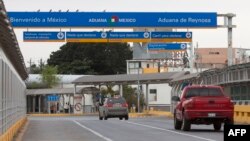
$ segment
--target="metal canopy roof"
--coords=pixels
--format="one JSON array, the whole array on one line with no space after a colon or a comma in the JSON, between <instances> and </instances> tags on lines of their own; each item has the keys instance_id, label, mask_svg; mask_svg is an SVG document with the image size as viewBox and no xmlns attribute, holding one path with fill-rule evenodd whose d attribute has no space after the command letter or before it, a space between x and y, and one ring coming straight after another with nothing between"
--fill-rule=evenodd
<instances>
[{"instance_id":1,"label":"metal canopy roof","mask_svg":"<svg viewBox=\"0 0 250 141\"><path fill-rule=\"evenodd\" d=\"M88 76L84 76L79 78L72 82L73 83L76 85L96 85L115 84L137 84L139 79L141 85L142 84L152 84L169 83L172 79L183 76L184 75L190 73L188 72L182 71L184 72L173 72L161 73L143 74L128 74L110 75L102 75Z\"/></svg>"},{"instance_id":2,"label":"metal canopy roof","mask_svg":"<svg viewBox=\"0 0 250 141\"><path fill-rule=\"evenodd\" d=\"M188 80L196 78L199 78L200 77L200 73L193 73L191 74L186 75L173 79L171 82L171 83L181 81Z\"/></svg>"},{"instance_id":3,"label":"metal canopy roof","mask_svg":"<svg viewBox=\"0 0 250 141\"><path fill-rule=\"evenodd\" d=\"M23 80L24 80L28 77L27 70L25 65L24 60L19 47L16 37L10 22L7 15L6 10L2 1L2 0L0 2L0 42L2 45L3 50L8 58L11 62L16 70Z\"/></svg>"},{"instance_id":4,"label":"metal canopy roof","mask_svg":"<svg viewBox=\"0 0 250 141\"><path fill-rule=\"evenodd\" d=\"M27 89L26 91L26 95L43 95L58 94L74 94L74 88L55 88L51 89ZM94 93L99 92L99 91L100 90L95 87L86 87L82 88L77 88L76 93L79 94L90 94Z\"/></svg>"}]
</instances>

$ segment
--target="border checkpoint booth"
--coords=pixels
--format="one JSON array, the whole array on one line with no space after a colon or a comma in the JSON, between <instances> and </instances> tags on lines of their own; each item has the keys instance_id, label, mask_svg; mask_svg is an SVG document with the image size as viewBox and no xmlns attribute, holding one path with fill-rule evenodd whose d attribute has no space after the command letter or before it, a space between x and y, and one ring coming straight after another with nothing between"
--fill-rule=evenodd
<instances>
[{"instance_id":1,"label":"border checkpoint booth","mask_svg":"<svg viewBox=\"0 0 250 141\"><path fill-rule=\"evenodd\" d=\"M98 93L99 93L99 89L95 87L82 87L77 89L76 93L74 95L74 88L68 88L36 89L27 89L26 91L27 103L27 113L73 113L78 114L85 113L89 113L93 111L91 108L92 108L94 103L92 98Z\"/></svg>"}]
</instances>

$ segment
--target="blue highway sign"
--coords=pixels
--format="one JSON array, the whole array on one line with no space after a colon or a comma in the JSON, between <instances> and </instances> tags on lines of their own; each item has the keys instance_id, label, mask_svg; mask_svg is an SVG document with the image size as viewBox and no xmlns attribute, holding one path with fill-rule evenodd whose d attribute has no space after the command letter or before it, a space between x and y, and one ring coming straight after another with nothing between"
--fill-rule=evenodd
<instances>
[{"instance_id":1,"label":"blue highway sign","mask_svg":"<svg viewBox=\"0 0 250 141\"><path fill-rule=\"evenodd\" d=\"M151 51L165 52L166 51L175 51L186 50L187 48L187 44L185 43L149 43L148 46L148 50Z\"/></svg>"},{"instance_id":2,"label":"blue highway sign","mask_svg":"<svg viewBox=\"0 0 250 141\"><path fill-rule=\"evenodd\" d=\"M59 96L57 95L48 95L47 98L48 101L59 101Z\"/></svg>"},{"instance_id":3,"label":"blue highway sign","mask_svg":"<svg viewBox=\"0 0 250 141\"><path fill-rule=\"evenodd\" d=\"M65 42L65 32L23 32L23 40L26 42Z\"/></svg>"},{"instance_id":4,"label":"blue highway sign","mask_svg":"<svg viewBox=\"0 0 250 141\"><path fill-rule=\"evenodd\" d=\"M187 27L192 28L199 27L197 28L204 27L212 27L217 28L217 13L213 12L152 12L8 12L9 19L13 27L103 27L131 27Z\"/></svg>"}]
</instances>

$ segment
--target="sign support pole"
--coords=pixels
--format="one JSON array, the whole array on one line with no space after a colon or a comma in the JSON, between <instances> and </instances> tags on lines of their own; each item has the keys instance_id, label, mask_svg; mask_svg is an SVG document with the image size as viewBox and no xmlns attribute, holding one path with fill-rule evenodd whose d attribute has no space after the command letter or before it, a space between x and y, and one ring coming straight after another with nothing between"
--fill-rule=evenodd
<instances>
[{"instance_id":1,"label":"sign support pole","mask_svg":"<svg viewBox=\"0 0 250 141\"><path fill-rule=\"evenodd\" d=\"M194 53L193 42L191 42L190 45L190 72L193 73L194 61Z\"/></svg>"},{"instance_id":2,"label":"sign support pole","mask_svg":"<svg viewBox=\"0 0 250 141\"><path fill-rule=\"evenodd\" d=\"M234 65L233 64L233 56L232 41L232 30L233 28L232 23L232 18L236 15L232 14L227 14L228 20L228 27L227 25L228 29L228 66Z\"/></svg>"}]
</instances>

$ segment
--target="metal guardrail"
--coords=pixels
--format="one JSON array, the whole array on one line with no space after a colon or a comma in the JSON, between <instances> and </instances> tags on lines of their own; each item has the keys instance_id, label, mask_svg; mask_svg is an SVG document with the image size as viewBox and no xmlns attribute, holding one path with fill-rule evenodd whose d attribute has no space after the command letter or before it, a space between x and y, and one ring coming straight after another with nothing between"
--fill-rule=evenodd
<instances>
[{"instance_id":1,"label":"metal guardrail","mask_svg":"<svg viewBox=\"0 0 250 141\"><path fill-rule=\"evenodd\" d=\"M234 100L233 103L234 101L234 105L250 105L250 100Z\"/></svg>"}]
</instances>

